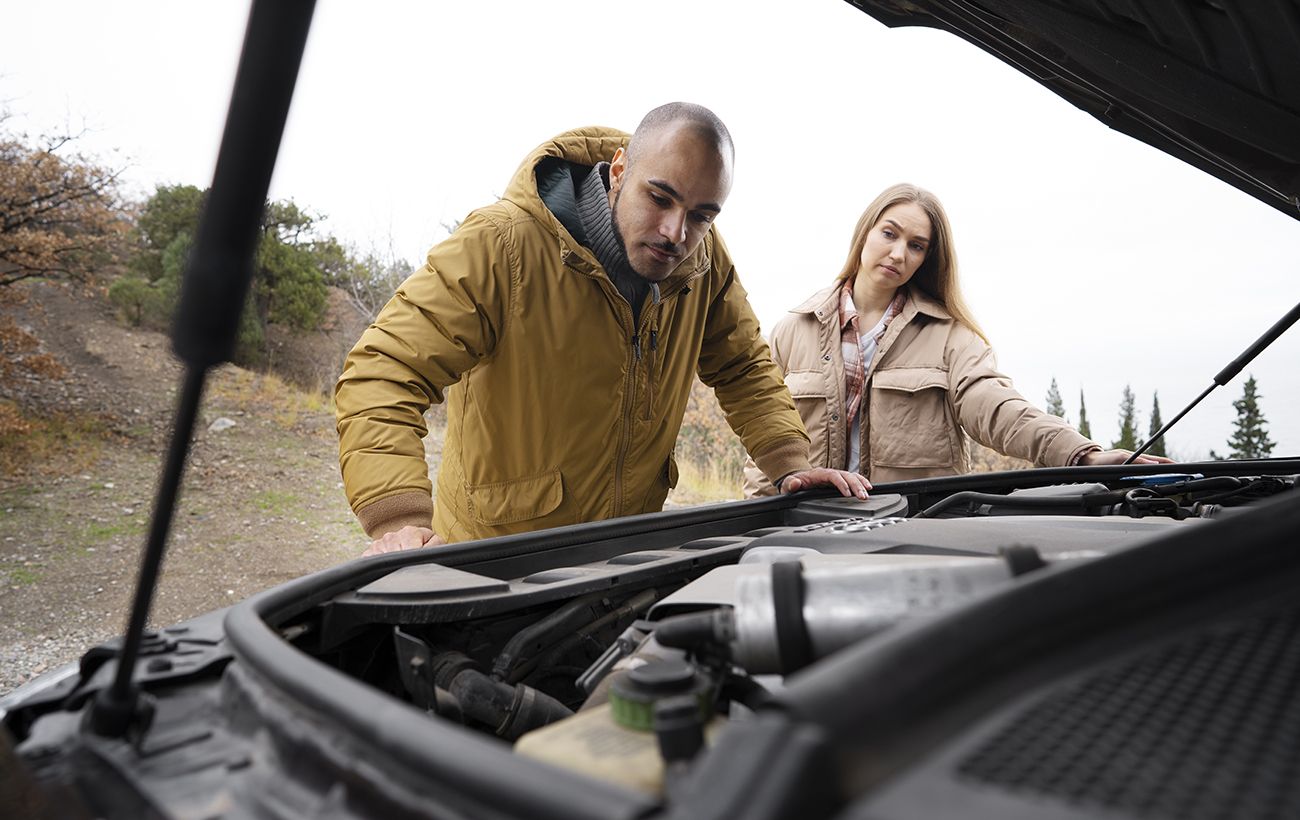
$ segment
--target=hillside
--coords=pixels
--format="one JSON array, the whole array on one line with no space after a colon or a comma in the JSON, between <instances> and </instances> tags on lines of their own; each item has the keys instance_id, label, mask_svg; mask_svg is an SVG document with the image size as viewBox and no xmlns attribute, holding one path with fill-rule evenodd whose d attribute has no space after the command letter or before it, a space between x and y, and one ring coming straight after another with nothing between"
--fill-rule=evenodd
<instances>
[{"instance_id":1,"label":"hillside","mask_svg":"<svg viewBox=\"0 0 1300 820\"><path fill-rule=\"evenodd\" d=\"M8 368L0 382L0 542L0 693L54 664L64 662L123 628L167 438L180 369L163 334L122 328L104 302L55 285L25 287L25 303L0 305L0 333L9 344L28 333L42 345L25 355L47 357L37 370ZM341 494L332 416L321 395L292 388L277 379L224 365L211 375L151 621L162 625L229 604L296 576L357 557L367 542Z\"/></svg>"}]
</instances>

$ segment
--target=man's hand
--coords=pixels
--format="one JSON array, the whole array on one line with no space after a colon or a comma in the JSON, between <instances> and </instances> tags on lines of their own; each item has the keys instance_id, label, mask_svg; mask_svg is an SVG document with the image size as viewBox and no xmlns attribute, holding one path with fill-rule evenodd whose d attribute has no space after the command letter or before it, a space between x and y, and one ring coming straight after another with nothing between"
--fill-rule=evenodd
<instances>
[{"instance_id":1,"label":"man's hand","mask_svg":"<svg viewBox=\"0 0 1300 820\"><path fill-rule=\"evenodd\" d=\"M1102 450L1085 453L1080 459L1078 463L1083 466L1108 465L1121 465L1132 455L1132 451L1120 449L1113 450ZM1144 454L1133 461L1134 464L1156 464L1173 463L1172 459L1161 456L1148 455Z\"/></svg>"},{"instance_id":2,"label":"man's hand","mask_svg":"<svg viewBox=\"0 0 1300 820\"><path fill-rule=\"evenodd\" d=\"M838 489L843 496L854 496L861 499L867 498L871 485L864 476L851 472L826 468L814 468L809 470L792 473L784 477L780 485L780 492L789 493L820 486L832 485Z\"/></svg>"},{"instance_id":3,"label":"man's hand","mask_svg":"<svg viewBox=\"0 0 1300 820\"><path fill-rule=\"evenodd\" d=\"M383 553L441 545L446 543L430 529L424 527L406 526L398 530L386 534L372 542L362 554L363 558Z\"/></svg>"}]
</instances>

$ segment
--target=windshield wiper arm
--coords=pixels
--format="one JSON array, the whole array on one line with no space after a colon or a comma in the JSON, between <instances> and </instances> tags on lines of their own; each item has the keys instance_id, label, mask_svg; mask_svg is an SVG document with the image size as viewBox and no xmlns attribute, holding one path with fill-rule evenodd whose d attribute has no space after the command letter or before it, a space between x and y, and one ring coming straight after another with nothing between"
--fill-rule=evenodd
<instances>
[{"instance_id":1,"label":"windshield wiper arm","mask_svg":"<svg viewBox=\"0 0 1300 820\"><path fill-rule=\"evenodd\" d=\"M1214 377L1214 382L1194 400L1158 431L1123 463L1128 464L1144 453L1185 415L1216 388L1225 385L1260 353L1269 346L1300 318L1300 304L1297 304L1252 345L1229 364Z\"/></svg>"}]
</instances>

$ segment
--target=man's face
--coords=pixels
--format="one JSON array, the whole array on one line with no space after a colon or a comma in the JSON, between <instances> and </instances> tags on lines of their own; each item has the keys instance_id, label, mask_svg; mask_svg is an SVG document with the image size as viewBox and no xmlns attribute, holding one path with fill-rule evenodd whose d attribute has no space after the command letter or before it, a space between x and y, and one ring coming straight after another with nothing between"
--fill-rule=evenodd
<instances>
[{"instance_id":1,"label":"man's face","mask_svg":"<svg viewBox=\"0 0 1300 820\"><path fill-rule=\"evenodd\" d=\"M611 197L615 232L634 271L649 281L658 282L667 278L678 265L697 248L724 204L731 185L731 162L720 151L690 129L679 126L668 126L637 144L637 154L629 168L626 154L621 148L611 162Z\"/></svg>"}]
</instances>

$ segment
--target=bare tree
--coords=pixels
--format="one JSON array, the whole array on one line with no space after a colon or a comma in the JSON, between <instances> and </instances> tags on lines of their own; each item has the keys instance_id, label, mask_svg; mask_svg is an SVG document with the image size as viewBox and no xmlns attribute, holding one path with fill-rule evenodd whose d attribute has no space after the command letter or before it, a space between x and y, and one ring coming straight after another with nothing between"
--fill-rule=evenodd
<instances>
[{"instance_id":1,"label":"bare tree","mask_svg":"<svg viewBox=\"0 0 1300 820\"><path fill-rule=\"evenodd\" d=\"M98 268L119 258L121 242L130 225L118 191L118 179L122 169L108 169L74 150L83 132L44 136L34 140L4 128L9 113L0 114L0 288L31 278L85 281L91 277Z\"/></svg>"}]
</instances>

